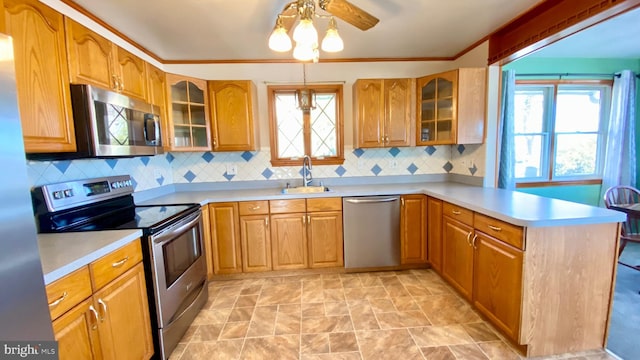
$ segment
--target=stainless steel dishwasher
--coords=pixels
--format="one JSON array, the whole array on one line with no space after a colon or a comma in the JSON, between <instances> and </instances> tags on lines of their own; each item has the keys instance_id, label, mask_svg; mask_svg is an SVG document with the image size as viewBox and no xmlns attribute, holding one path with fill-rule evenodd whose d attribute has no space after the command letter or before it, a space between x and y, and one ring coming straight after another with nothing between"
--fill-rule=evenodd
<instances>
[{"instance_id":1,"label":"stainless steel dishwasher","mask_svg":"<svg viewBox=\"0 0 640 360\"><path fill-rule=\"evenodd\" d=\"M345 268L363 268L395 266L400 264L400 196L396 195L384 196L347 197L343 199L344 254Z\"/></svg>"}]
</instances>

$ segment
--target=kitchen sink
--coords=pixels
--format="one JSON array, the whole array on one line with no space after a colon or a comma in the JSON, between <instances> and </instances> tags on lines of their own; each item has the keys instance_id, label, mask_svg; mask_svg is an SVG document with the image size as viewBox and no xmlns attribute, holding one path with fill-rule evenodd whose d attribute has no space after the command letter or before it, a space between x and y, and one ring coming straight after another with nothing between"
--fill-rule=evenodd
<instances>
[{"instance_id":1,"label":"kitchen sink","mask_svg":"<svg viewBox=\"0 0 640 360\"><path fill-rule=\"evenodd\" d=\"M298 186L300 187L295 187L283 188L282 191L283 194L292 194L313 193L319 193L324 192L330 190L326 187L324 186Z\"/></svg>"}]
</instances>

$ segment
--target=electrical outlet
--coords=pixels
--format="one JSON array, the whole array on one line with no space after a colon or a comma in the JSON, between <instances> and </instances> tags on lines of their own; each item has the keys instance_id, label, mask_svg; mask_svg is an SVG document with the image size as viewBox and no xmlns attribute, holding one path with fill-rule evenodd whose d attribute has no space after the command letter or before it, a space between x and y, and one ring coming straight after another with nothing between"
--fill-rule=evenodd
<instances>
[{"instance_id":1,"label":"electrical outlet","mask_svg":"<svg viewBox=\"0 0 640 360\"><path fill-rule=\"evenodd\" d=\"M236 175L237 173L237 165L234 164L230 164L226 166L226 171L227 175Z\"/></svg>"},{"instance_id":2,"label":"electrical outlet","mask_svg":"<svg viewBox=\"0 0 640 360\"><path fill-rule=\"evenodd\" d=\"M391 159L389 163L390 168L395 169L396 167L397 169L398 163L397 159Z\"/></svg>"}]
</instances>

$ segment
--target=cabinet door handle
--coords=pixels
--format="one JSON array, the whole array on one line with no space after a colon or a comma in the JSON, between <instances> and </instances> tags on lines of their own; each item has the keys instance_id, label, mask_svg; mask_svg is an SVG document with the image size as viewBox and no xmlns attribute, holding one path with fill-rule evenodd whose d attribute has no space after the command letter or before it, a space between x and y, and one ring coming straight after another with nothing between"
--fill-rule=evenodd
<instances>
[{"instance_id":1,"label":"cabinet door handle","mask_svg":"<svg viewBox=\"0 0 640 360\"><path fill-rule=\"evenodd\" d=\"M303 225L306 224L306 220L305 215L302 215L302 221Z\"/></svg>"},{"instance_id":2,"label":"cabinet door handle","mask_svg":"<svg viewBox=\"0 0 640 360\"><path fill-rule=\"evenodd\" d=\"M253 211L256 211L260 209L260 206L254 206L256 207L253 207L249 210Z\"/></svg>"},{"instance_id":3,"label":"cabinet door handle","mask_svg":"<svg viewBox=\"0 0 640 360\"><path fill-rule=\"evenodd\" d=\"M452 214L457 215L461 215L461 212L457 210L452 210Z\"/></svg>"},{"instance_id":4,"label":"cabinet door handle","mask_svg":"<svg viewBox=\"0 0 640 360\"><path fill-rule=\"evenodd\" d=\"M466 237L466 239L468 243L469 246L472 246L471 240L470 240L472 233L473 232L469 232Z\"/></svg>"},{"instance_id":5,"label":"cabinet door handle","mask_svg":"<svg viewBox=\"0 0 640 360\"><path fill-rule=\"evenodd\" d=\"M68 295L67 291L64 291L62 295L59 298L52 302L47 305L51 308L55 307L61 303Z\"/></svg>"},{"instance_id":6,"label":"cabinet door handle","mask_svg":"<svg viewBox=\"0 0 640 360\"><path fill-rule=\"evenodd\" d=\"M401 198L401 206L404 207L405 205L405 199L403 198Z\"/></svg>"},{"instance_id":7,"label":"cabinet door handle","mask_svg":"<svg viewBox=\"0 0 640 360\"><path fill-rule=\"evenodd\" d=\"M268 218L265 218L265 227L268 227L269 226L269 222Z\"/></svg>"},{"instance_id":8,"label":"cabinet door handle","mask_svg":"<svg viewBox=\"0 0 640 360\"><path fill-rule=\"evenodd\" d=\"M310 215L307 215L307 224L310 224Z\"/></svg>"},{"instance_id":9,"label":"cabinet door handle","mask_svg":"<svg viewBox=\"0 0 640 360\"><path fill-rule=\"evenodd\" d=\"M113 74L112 76L113 84L113 90L118 91L119 91L119 83L117 75Z\"/></svg>"},{"instance_id":10,"label":"cabinet door handle","mask_svg":"<svg viewBox=\"0 0 640 360\"><path fill-rule=\"evenodd\" d=\"M101 305L102 309L102 314L100 317L100 322L104 322L104 317L107 311L107 306L105 302L101 299L98 299L98 303Z\"/></svg>"},{"instance_id":11,"label":"cabinet door handle","mask_svg":"<svg viewBox=\"0 0 640 360\"><path fill-rule=\"evenodd\" d=\"M94 323L91 328L93 329L91 330L96 330L99 319L98 318L98 314L93 305L90 305L89 308L89 310L92 314L95 320Z\"/></svg>"},{"instance_id":12,"label":"cabinet door handle","mask_svg":"<svg viewBox=\"0 0 640 360\"><path fill-rule=\"evenodd\" d=\"M126 257L119 261L112 263L112 267L116 268L121 266L128 261L129 257L127 255Z\"/></svg>"},{"instance_id":13,"label":"cabinet door handle","mask_svg":"<svg viewBox=\"0 0 640 360\"><path fill-rule=\"evenodd\" d=\"M490 225L487 226L492 230L496 231L500 231L503 230L499 227L494 226Z\"/></svg>"},{"instance_id":14,"label":"cabinet door handle","mask_svg":"<svg viewBox=\"0 0 640 360\"><path fill-rule=\"evenodd\" d=\"M214 144L212 144L215 148L217 145L217 138L215 137L213 137L212 142Z\"/></svg>"},{"instance_id":15,"label":"cabinet door handle","mask_svg":"<svg viewBox=\"0 0 640 360\"><path fill-rule=\"evenodd\" d=\"M472 247L475 249L477 249L476 243L478 235L477 237L477 234L474 234L474 236L471 243L472 243Z\"/></svg>"}]
</instances>

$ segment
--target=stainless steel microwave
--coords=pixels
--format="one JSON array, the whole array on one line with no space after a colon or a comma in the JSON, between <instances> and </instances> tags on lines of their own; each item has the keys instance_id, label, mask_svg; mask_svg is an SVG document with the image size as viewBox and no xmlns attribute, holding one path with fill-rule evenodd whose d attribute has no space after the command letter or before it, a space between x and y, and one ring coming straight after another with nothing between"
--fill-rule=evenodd
<instances>
[{"instance_id":1,"label":"stainless steel microwave","mask_svg":"<svg viewBox=\"0 0 640 360\"><path fill-rule=\"evenodd\" d=\"M71 90L72 110L75 130L77 151L72 153L27 154L27 159L52 159L107 158L118 157L151 156L163 153L160 123L160 110L157 106L104 89L89 85L79 84L71 84Z\"/></svg>"}]
</instances>

